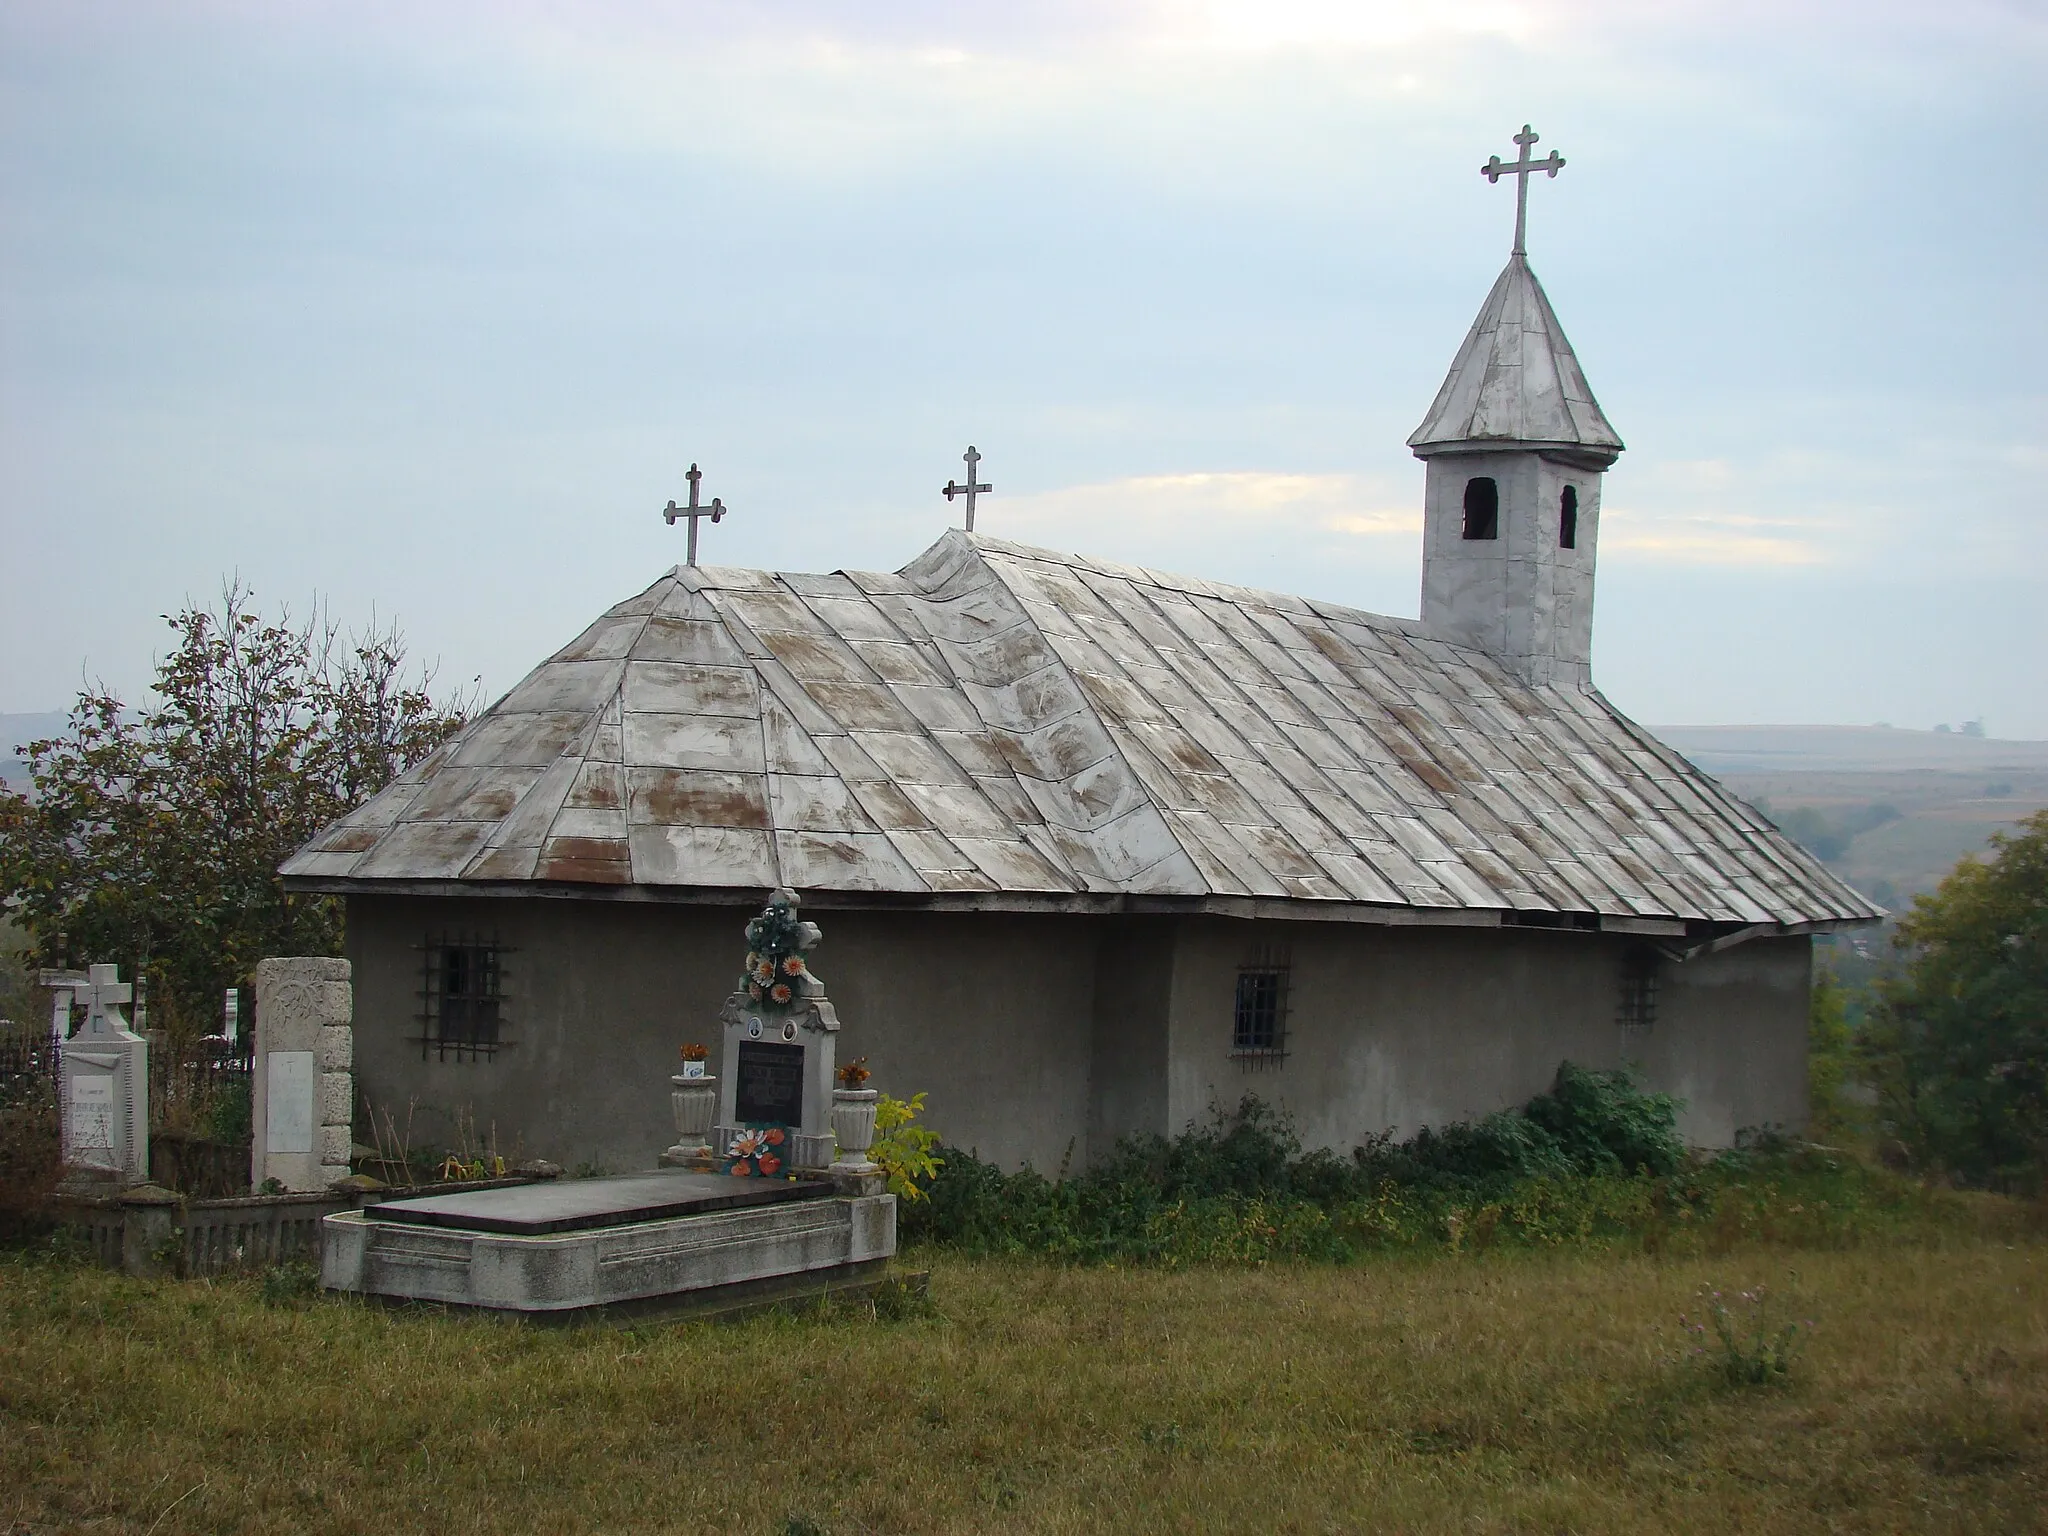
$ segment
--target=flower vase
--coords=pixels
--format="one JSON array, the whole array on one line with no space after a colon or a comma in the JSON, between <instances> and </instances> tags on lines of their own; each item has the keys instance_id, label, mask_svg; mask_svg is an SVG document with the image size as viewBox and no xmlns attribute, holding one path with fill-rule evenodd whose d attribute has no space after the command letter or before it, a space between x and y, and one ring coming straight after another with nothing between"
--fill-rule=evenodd
<instances>
[{"instance_id":1,"label":"flower vase","mask_svg":"<svg viewBox=\"0 0 2048 1536\"><path fill-rule=\"evenodd\" d=\"M840 1165L865 1166L869 1164L868 1154L874 1140L879 1094L877 1090L855 1089L834 1089L830 1115L838 1150L835 1162Z\"/></svg>"},{"instance_id":2,"label":"flower vase","mask_svg":"<svg viewBox=\"0 0 2048 1536\"><path fill-rule=\"evenodd\" d=\"M717 1079L711 1075L690 1077L678 1075L670 1077L673 1088L671 1097L679 1143L668 1152L675 1159L706 1158L710 1156L707 1138L717 1107Z\"/></svg>"}]
</instances>

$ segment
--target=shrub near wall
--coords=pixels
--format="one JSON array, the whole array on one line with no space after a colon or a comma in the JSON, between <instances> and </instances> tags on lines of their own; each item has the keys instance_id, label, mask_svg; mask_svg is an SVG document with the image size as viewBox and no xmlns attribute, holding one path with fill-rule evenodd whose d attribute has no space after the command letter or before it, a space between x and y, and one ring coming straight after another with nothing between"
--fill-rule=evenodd
<instances>
[{"instance_id":1,"label":"shrub near wall","mask_svg":"<svg viewBox=\"0 0 2048 1536\"><path fill-rule=\"evenodd\" d=\"M903 1210L904 1235L977 1253L1036 1253L1082 1262L1180 1263L1288 1258L1341 1261L1390 1250L1605 1243L1680 1251L1717 1251L1748 1240L1842 1247L1879 1232L1973 1221L1962 1202L1823 1150L1762 1138L1707 1162L1689 1159L1675 1129L1676 1104L1666 1096L1641 1094L1626 1074L1591 1072L1564 1063L1549 1094L1477 1122L1427 1130L1402 1143L1378 1138L1343 1158L1325 1149L1305 1153L1286 1118L1253 1098L1176 1138L1127 1137L1104 1164L1075 1179L1049 1180L1029 1169L1010 1175L960 1149L946 1149L927 1201Z\"/></svg>"}]
</instances>

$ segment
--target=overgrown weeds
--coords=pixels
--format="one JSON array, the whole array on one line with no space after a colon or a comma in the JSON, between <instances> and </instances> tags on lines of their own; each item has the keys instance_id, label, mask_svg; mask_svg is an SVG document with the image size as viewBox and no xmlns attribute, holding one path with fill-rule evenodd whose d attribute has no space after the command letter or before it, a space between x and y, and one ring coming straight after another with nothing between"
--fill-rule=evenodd
<instances>
[{"instance_id":1,"label":"overgrown weeds","mask_svg":"<svg viewBox=\"0 0 2048 1536\"><path fill-rule=\"evenodd\" d=\"M1788 1385L1795 1363L1804 1352L1815 1327L1813 1320L1780 1321L1773 1316L1772 1298L1766 1285L1739 1291L1733 1307L1718 1288L1702 1287L1695 1316L1681 1315L1680 1325L1692 1341L1692 1356L1714 1374L1724 1385L1737 1388Z\"/></svg>"},{"instance_id":2,"label":"overgrown weeds","mask_svg":"<svg viewBox=\"0 0 2048 1536\"><path fill-rule=\"evenodd\" d=\"M1848 1247L1882 1235L1934 1241L1975 1228L1987 1207L1867 1165L1848 1155L1766 1132L1712 1159L1689 1157L1677 1136L1673 1100L1639 1092L1624 1073L1592 1073L1565 1063L1550 1093L1472 1124L1425 1130L1404 1143L1377 1137L1345 1158L1326 1150L1304 1151L1287 1118L1253 1097L1174 1138L1127 1137L1103 1163L1074 1178L1049 1179L1029 1169L1010 1174L958 1148L946 1148L927 1201L902 1209L905 1234L975 1253L1036 1253L1080 1263L1263 1262L1282 1258L1343 1261L1385 1251L1603 1245L1677 1254L1719 1254L1756 1241L1812 1247ZM2017 1207L2000 1206L1995 1220L2018 1222Z\"/></svg>"}]
</instances>

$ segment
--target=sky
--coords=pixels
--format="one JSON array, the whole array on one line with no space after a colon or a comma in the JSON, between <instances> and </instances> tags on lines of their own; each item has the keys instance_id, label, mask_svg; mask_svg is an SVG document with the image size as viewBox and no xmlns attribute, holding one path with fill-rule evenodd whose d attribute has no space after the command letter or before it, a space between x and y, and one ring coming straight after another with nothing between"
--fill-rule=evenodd
<instances>
[{"instance_id":1,"label":"sky","mask_svg":"<svg viewBox=\"0 0 2048 1536\"><path fill-rule=\"evenodd\" d=\"M1954 723L1981 717L1994 737L2048 738L2048 284L2048 8L2037 4L1378 3L1374 0L1032 0L630 4L622 0L0 4L0 712L58 710L88 678L139 700L169 635L160 617L240 577L266 607L398 623L443 685L492 696L683 557L684 532L659 516L694 460L731 515L702 534L705 562L801 571L900 568L961 517L939 493L971 442L984 453L980 532L1412 616L1418 609L1422 467L1405 448L1511 245L1514 192L1477 174L1527 121L1568 164L1531 188L1529 255L1626 450L1606 479L1593 674L1615 704L1647 723Z\"/></svg>"}]
</instances>

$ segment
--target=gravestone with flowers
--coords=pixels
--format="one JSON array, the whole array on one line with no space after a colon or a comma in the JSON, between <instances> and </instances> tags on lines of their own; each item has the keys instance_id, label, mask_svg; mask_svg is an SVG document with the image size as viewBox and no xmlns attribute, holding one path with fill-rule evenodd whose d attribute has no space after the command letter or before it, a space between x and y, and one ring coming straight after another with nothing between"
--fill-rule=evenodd
<instances>
[{"instance_id":1,"label":"gravestone with flowers","mask_svg":"<svg viewBox=\"0 0 2048 1536\"><path fill-rule=\"evenodd\" d=\"M730 1174L771 1177L826 1168L833 1162L835 1146L831 1122L839 1020L806 956L822 939L818 925L799 918L799 898L789 890L776 890L760 914L746 925L748 949L740 984L722 1008L724 1069L720 1075L718 1123L713 1128L713 1147Z\"/></svg>"},{"instance_id":2,"label":"gravestone with flowers","mask_svg":"<svg viewBox=\"0 0 2048 1536\"><path fill-rule=\"evenodd\" d=\"M804 957L821 938L817 925L800 920L796 895L779 889L748 927L746 972L725 1006L722 1070L708 1072L708 1049L685 1046L682 1072L670 1078L679 1139L654 1171L561 1181L557 1184L397 1199L323 1219L322 1284L327 1288L521 1313L561 1314L614 1308L711 1310L880 1283L896 1245L896 1201L870 1159L877 1094L861 1087L866 1068L852 1062L835 1091L836 1014ZM720 1115L707 1148L700 1142L714 1094Z\"/></svg>"}]
</instances>

